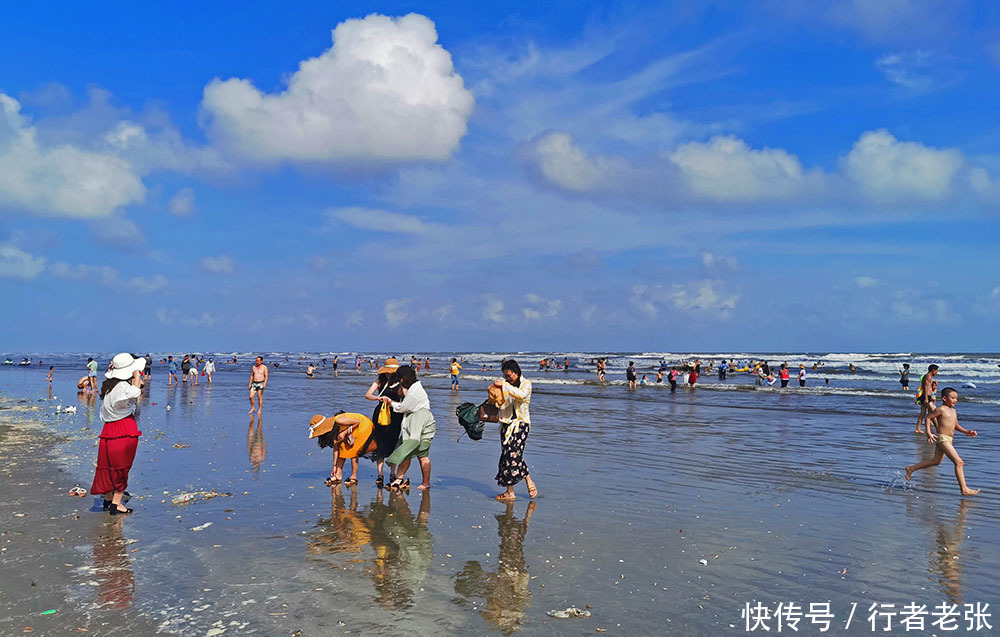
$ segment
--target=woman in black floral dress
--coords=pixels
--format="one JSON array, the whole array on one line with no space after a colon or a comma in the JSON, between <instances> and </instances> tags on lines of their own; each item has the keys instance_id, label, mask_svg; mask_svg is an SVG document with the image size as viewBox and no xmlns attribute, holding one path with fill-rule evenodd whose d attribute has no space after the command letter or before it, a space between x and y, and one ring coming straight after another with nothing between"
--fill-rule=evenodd
<instances>
[{"instance_id":1,"label":"woman in black floral dress","mask_svg":"<svg viewBox=\"0 0 1000 637\"><path fill-rule=\"evenodd\" d=\"M496 479L500 486L506 487L506 491L495 498L499 501L508 502L515 499L514 486L523 480L527 483L529 497L534 498L538 493L538 489L530 477L528 468L522 457L527 438L530 432L530 418L529 409L532 386L530 382L522 376L520 367L515 360L506 360L501 369L506 380L495 381L494 385L503 389L504 402L500 418L500 434L502 447Z\"/></svg>"}]
</instances>

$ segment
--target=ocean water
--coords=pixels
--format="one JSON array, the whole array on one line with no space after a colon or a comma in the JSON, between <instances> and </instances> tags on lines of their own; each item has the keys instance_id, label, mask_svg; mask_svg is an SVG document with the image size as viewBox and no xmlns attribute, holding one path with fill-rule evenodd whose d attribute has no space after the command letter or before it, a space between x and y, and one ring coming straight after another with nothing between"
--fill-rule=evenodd
<instances>
[{"instance_id":1,"label":"ocean water","mask_svg":"<svg viewBox=\"0 0 1000 637\"><path fill-rule=\"evenodd\" d=\"M439 426L432 450L433 486L428 493L393 494L375 489L373 463L361 460L359 486L325 488L332 455L306 438L311 414L373 410L363 396L375 375L369 366L355 372L353 352L262 353L272 367L262 418L249 417L246 385L253 354L213 352L219 371L212 385L167 387L165 366L155 363L153 381L142 399L140 426L143 432L130 486L137 512L114 527L130 549L108 557L104 541L77 546L81 570L66 581L66 600L96 618L110 609L141 620L155 619L155 633L315 634L511 633L573 635L585 633L711 635L748 632L743 612L749 603L828 603L835 618L831 632L866 634L871 604L994 604L1000 567L1000 470L996 469L1000 354L611 353L607 383L597 383L592 363L600 354L568 352L464 353L461 391L450 392L445 363L453 354L431 354L431 371L420 372ZM41 407L33 417L71 439L56 451L68 479L89 487L100 423L95 402L74 391L87 355L8 353L15 362L30 355L33 366L0 368L2 396L27 398ZM525 455L541 493L532 506L522 485L510 506L493 501L499 440L491 427L479 443L462 436L453 411L463 401L481 402L505 355L515 357L534 384L532 429ZM970 486L983 489L975 498L960 498L950 462L903 481L902 468L934 453L926 438L912 434L917 412L913 399L920 373L931 361L941 366L939 382L960 389L959 420L981 436L956 439ZM804 387L756 389L749 375L735 374L723 383L706 372L694 391L653 384L628 392L623 372L630 359L652 381L659 361L723 358L824 363ZM126 594L110 595L93 576L109 569L133 582ZM174 506L169 497L182 491L214 489L234 495ZM112 520L104 513L86 513L95 537L106 537ZM537 372L538 359L569 357L570 371ZM589 605L590 618L555 619L547 611ZM911 393L899 391L897 368L911 362ZM305 363L325 359L314 379L305 377ZM43 378L50 364L56 365L56 381L50 393ZM338 378L329 366L335 353L342 359ZM816 635L818 628L806 621L799 631ZM95 355L103 369L110 354Z\"/></svg>"}]
</instances>

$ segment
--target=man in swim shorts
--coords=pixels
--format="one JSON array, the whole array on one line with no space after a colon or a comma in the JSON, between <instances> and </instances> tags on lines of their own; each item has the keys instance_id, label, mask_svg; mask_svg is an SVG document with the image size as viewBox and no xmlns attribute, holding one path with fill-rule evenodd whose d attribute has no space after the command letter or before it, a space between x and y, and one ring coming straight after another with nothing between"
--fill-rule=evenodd
<instances>
[{"instance_id":1,"label":"man in swim shorts","mask_svg":"<svg viewBox=\"0 0 1000 637\"><path fill-rule=\"evenodd\" d=\"M254 398L257 397L257 411L261 414L262 404L262 396L268 380L269 372L268 367L263 364L263 358L258 356L252 369L250 379L248 385L251 410L247 413L251 414L254 413Z\"/></svg>"},{"instance_id":2,"label":"man in swim shorts","mask_svg":"<svg viewBox=\"0 0 1000 637\"><path fill-rule=\"evenodd\" d=\"M976 430L967 430L960 426L958 422L957 412L954 408L958 399L958 394L955 389L948 387L942 391L942 405L926 414L925 422L928 442L936 445L934 458L905 467L906 479L910 480L914 471L934 466L938 466L945 455L954 463L956 476L962 496L972 496L979 493L979 489L971 489L967 486L964 474L964 464L954 447L953 441L955 430L975 438L978 434ZM931 424L936 421L937 434L931 433Z\"/></svg>"}]
</instances>

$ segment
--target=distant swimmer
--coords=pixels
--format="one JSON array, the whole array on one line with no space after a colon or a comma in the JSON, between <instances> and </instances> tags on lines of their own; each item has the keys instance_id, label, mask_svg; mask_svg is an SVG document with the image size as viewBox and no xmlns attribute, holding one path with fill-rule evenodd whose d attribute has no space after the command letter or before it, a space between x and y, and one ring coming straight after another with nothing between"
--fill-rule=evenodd
<instances>
[{"instance_id":1,"label":"distant swimmer","mask_svg":"<svg viewBox=\"0 0 1000 637\"><path fill-rule=\"evenodd\" d=\"M314 373L316 369L315 365L312 363L310 363L307 368L306 373L307 376L311 378L314 377Z\"/></svg>"},{"instance_id":2,"label":"distant swimmer","mask_svg":"<svg viewBox=\"0 0 1000 637\"><path fill-rule=\"evenodd\" d=\"M853 364L855 363L850 363L849 366L849 371L852 373L856 372L857 367Z\"/></svg>"},{"instance_id":3,"label":"distant swimmer","mask_svg":"<svg viewBox=\"0 0 1000 637\"><path fill-rule=\"evenodd\" d=\"M928 442L936 445L935 453L933 458L904 468L908 482L915 471L939 465L945 455L954 463L956 478L963 496L972 496L979 493L979 489L971 489L967 486L964 474L964 462L957 453L953 444L955 430L972 438L978 435L977 430L967 430L959 425L957 412L954 408L958 400L958 394L955 389L948 387L942 391L942 405L927 414L925 421ZM936 434L931 432L931 423L935 422Z\"/></svg>"}]
</instances>

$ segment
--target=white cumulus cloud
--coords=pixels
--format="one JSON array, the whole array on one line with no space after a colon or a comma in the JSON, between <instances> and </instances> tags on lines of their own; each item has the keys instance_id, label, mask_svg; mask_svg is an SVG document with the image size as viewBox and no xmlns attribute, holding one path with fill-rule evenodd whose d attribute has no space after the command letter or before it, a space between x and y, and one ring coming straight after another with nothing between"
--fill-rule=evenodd
<instances>
[{"instance_id":1,"label":"white cumulus cloud","mask_svg":"<svg viewBox=\"0 0 1000 637\"><path fill-rule=\"evenodd\" d=\"M36 256L26 252L10 242L0 244L0 278L27 280L33 279L45 269L46 261L45 257Z\"/></svg>"},{"instance_id":2,"label":"white cumulus cloud","mask_svg":"<svg viewBox=\"0 0 1000 637\"><path fill-rule=\"evenodd\" d=\"M191 188L186 187L181 189L168 201L168 209L170 213L179 216L185 216L190 214L195 211L195 191Z\"/></svg>"},{"instance_id":3,"label":"white cumulus cloud","mask_svg":"<svg viewBox=\"0 0 1000 637\"><path fill-rule=\"evenodd\" d=\"M390 299L385 302L383 306L384 315L387 323L391 327L397 327L405 322L410 314L409 309L410 299L406 298L400 298L398 299Z\"/></svg>"},{"instance_id":4,"label":"white cumulus cloud","mask_svg":"<svg viewBox=\"0 0 1000 637\"><path fill-rule=\"evenodd\" d=\"M526 294L525 300L528 305L522 309L522 315L527 320L539 320L543 318L553 318L558 315L563 305L563 301L559 299L545 299L536 294Z\"/></svg>"},{"instance_id":5,"label":"white cumulus cloud","mask_svg":"<svg viewBox=\"0 0 1000 637\"><path fill-rule=\"evenodd\" d=\"M482 319L488 322L500 324L504 321L504 311L505 305L500 299L486 297L482 311Z\"/></svg>"},{"instance_id":6,"label":"white cumulus cloud","mask_svg":"<svg viewBox=\"0 0 1000 637\"><path fill-rule=\"evenodd\" d=\"M599 156L589 157L574 141L571 135L563 132L549 132L525 147L523 153L526 157L548 181L567 190L582 192L596 189L605 185L617 175L628 169L623 160Z\"/></svg>"},{"instance_id":7,"label":"white cumulus cloud","mask_svg":"<svg viewBox=\"0 0 1000 637\"><path fill-rule=\"evenodd\" d=\"M465 133L475 100L454 69L450 53L437 43L436 25L423 15L411 14L396 19L376 14L344 21L333 30L333 46L319 56L301 62L297 71L289 77L286 90L276 94L263 93L247 79L214 80L205 87L202 105L212 137L233 150L259 160L324 161L362 160L373 161L443 160L450 156Z\"/></svg>"},{"instance_id":8,"label":"white cumulus cloud","mask_svg":"<svg viewBox=\"0 0 1000 637\"><path fill-rule=\"evenodd\" d=\"M144 201L145 187L129 163L112 154L86 150L68 143L44 145L39 142L37 130L20 111L20 104L14 99L0 92L0 206L24 210L42 215L87 218L108 216L124 205Z\"/></svg>"},{"instance_id":9,"label":"white cumulus cloud","mask_svg":"<svg viewBox=\"0 0 1000 637\"><path fill-rule=\"evenodd\" d=\"M896 139L887 129L864 132L843 161L845 174L860 186L863 192L875 199L884 201L901 200L941 200L951 192L953 179L965 163L961 153L952 149L939 150L916 142L903 142Z\"/></svg>"},{"instance_id":10,"label":"white cumulus cloud","mask_svg":"<svg viewBox=\"0 0 1000 637\"><path fill-rule=\"evenodd\" d=\"M632 287L632 294L629 301L632 306L652 318L658 317L663 307L686 312L694 311L711 313L713 317L728 318L741 295L724 291L722 282L715 280L701 280L682 284L673 284L667 287L659 285L637 285Z\"/></svg>"},{"instance_id":11,"label":"white cumulus cloud","mask_svg":"<svg viewBox=\"0 0 1000 637\"><path fill-rule=\"evenodd\" d=\"M204 257L200 262L201 268L209 272L224 274L232 274L236 268L232 257L225 255L221 255L217 257Z\"/></svg>"},{"instance_id":12,"label":"white cumulus cloud","mask_svg":"<svg viewBox=\"0 0 1000 637\"><path fill-rule=\"evenodd\" d=\"M855 278L855 282L858 287L864 288L868 288L876 286L879 282L877 280L869 276L860 276Z\"/></svg>"},{"instance_id":13,"label":"white cumulus cloud","mask_svg":"<svg viewBox=\"0 0 1000 637\"><path fill-rule=\"evenodd\" d=\"M680 145L668 157L684 174L691 189L700 196L716 201L747 201L761 199L778 199L799 193L805 185L807 174L798 158L782 149L765 148L760 150L751 149L744 141L733 136L715 136L706 143L694 142Z\"/></svg>"}]
</instances>

